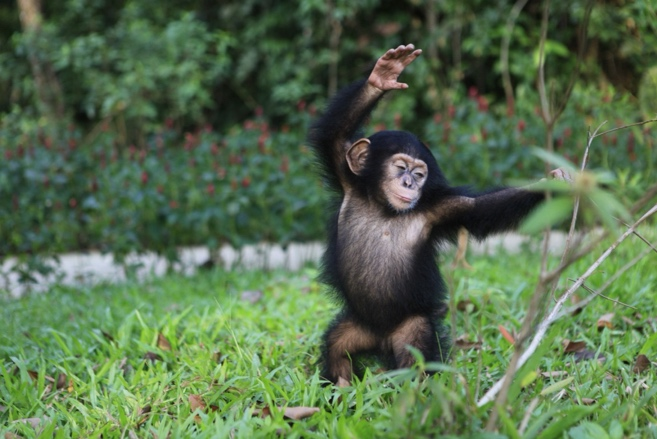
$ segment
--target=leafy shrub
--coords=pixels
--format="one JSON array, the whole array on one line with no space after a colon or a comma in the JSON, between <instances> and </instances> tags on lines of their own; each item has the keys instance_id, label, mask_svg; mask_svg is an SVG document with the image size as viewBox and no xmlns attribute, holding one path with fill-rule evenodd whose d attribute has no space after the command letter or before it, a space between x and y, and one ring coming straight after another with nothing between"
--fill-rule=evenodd
<instances>
[{"instance_id":1,"label":"leafy shrub","mask_svg":"<svg viewBox=\"0 0 657 439\"><path fill-rule=\"evenodd\" d=\"M324 194L314 172L312 154L304 144L305 126L310 116L307 110L299 111L297 126L272 131L261 115L222 135L208 127L185 135L182 145L170 122L151 135L143 147L121 147L114 131L103 125L95 137L82 146L80 132L71 128L60 141L43 134L24 135L16 148L6 149L0 167L0 197L10 201L0 205L0 255L95 249L113 253L120 257L131 251L153 250L174 257L176 246L201 244L216 247L223 243L241 246L247 243L265 241L285 242L315 239L323 233L322 212Z\"/></svg>"},{"instance_id":2,"label":"leafy shrub","mask_svg":"<svg viewBox=\"0 0 657 439\"><path fill-rule=\"evenodd\" d=\"M208 126L181 137L170 120L154 131L141 146L124 145L108 121L86 138L73 125L55 139L34 126L22 134L5 125L0 136L17 144L4 150L4 160L0 161L0 198L7 202L0 204L0 255L51 253L75 250L96 249L122 257L131 251L154 250L175 259L177 246L207 245L214 249L225 242L236 246L263 241L284 243L322 238L327 195L315 171L312 153L305 144L306 131L315 110L301 101L290 117L292 124L271 130L263 112L222 134ZM437 114L419 135L431 146L444 171L454 184L489 185L544 176L544 164L527 147L541 144L545 130L535 109L518 104L512 114L503 107L490 106L486 98L472 88L459 104ZM623 196L632 199L641 193L641 179L653 175L655 133L647 126L610 133L594 143L591 153L591 167L610 169L618 174ZM556 129L556 151L579 163L586 143L586 128L612 116L619 125L622 112L633 121L635 108L624 100L614 100L614 105L594 107L593 103L613 99L579 88ZM413 115L394 111L405 100L384 100L372 123L373 129L405 128L405 119ZM534 96L521 102L536 101Z\"/></svg>"}]
</instances>

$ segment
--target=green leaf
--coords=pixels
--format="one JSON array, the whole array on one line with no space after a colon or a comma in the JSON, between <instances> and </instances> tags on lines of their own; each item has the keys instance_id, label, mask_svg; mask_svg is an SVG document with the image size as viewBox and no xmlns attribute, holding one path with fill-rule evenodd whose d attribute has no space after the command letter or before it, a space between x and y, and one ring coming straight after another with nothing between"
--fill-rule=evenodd
<instances>
[{"instance_id":1,"label":"green leaf","mask_svg":"<svg viewBox=\"0 0 657 439\"><path fill-rule=\"evenodd\" d=\"M549 152L544 149L536 147L537 148L532 148L532 153L541 159L546 162L573 172L579 171L579 169L569 161L560 155L553 153Z\"/></svg>"},{"instance_id":2,"label":"green leaf","mask_svg":"<svg viewBox=\"0 0 657 439\"><path fill-rule=\"evenodd\" d=\"M616 228L616 218L619 218L625 221L629 221L631 217L629 213L623 205L612 195L604 191L598 189L591 192L589 196L594 208L599 215L604 224L611 229Z\"/></svg>"},{"instance_id":3,"label":"green leaf","mask_svg":"<svg viewBox=\"0 0 657 439\"><path fill-rule=\"evenodd\" d=\"M610 439L610 437L603 427L596 423L590 422L584 422L579 425L570 429L568 432L569 436L573 439Z\"/></svg>"},{"instance_id":4,"label":"green leaf","mask_svg":"<svg viewBox=\"0 0 657 439\"><path fill-rule=\"evenodd\" d=\"M548 439L561 437L563 434L569 427L599 408L592 406L588 407L574 406L567 409L565 416L561 418L555 419L553 423L548 426L538 437L540 439Z\"/></svg>"},{"instance_id":5,"label":"green leaf","mask_svg":"<svg viewBox=\"0 0 657 439\"><path fill-rule=\"evenodd\" d=\"M536 209L532 213L523 223L519 229L523 233L532 234L551 226L557 224L565 219L572 214L573 204L572 199L564 197L559 197L546 202L541 205Z\"/></svg>"},{"instance_id":6,"label":"green leaf","mask_svg":"<svg viewBox=\"0 0 657 439\"><path fill-rule=\"evenodd\" d=\"M639 352L639 354L647 355L649 352L657 347L657 333L655 333L648 337L648 338L641 348Z\"/></svg>"},{"instance_id":7,"label":"green leaf","mask_svg":"<svg viewBox=\"0 0 657 439\"><path fill-rule=\"evenodd\" d=\"M568 386L574 379L574 377L569 377L545 388L541 391L540 395L543 396L553 393L554 393Z\"/></svg>"},{"instance_id":8,"label":"green leaf","mask_svg":"<svg viewBox=\"0 0 657 439\"><path fill-rule=\"evenodd\" d=\"M529 372L525 375L523 377L520 382L521 387L526 387L530 384L538 377L538 373L534 370Z\"/></svg>"}]
</instances>

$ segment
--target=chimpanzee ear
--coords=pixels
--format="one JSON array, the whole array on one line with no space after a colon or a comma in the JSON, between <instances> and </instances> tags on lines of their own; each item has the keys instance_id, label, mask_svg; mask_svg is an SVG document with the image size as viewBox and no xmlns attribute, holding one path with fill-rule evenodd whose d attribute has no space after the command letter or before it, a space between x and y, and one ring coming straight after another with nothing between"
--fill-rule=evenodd
<instances>
[{"instance_id":1,"label":"chimpanzee ear","mask_svg":"<svg viewBox=\"0 0 657 439\"><path fill-rule=\"evenodd\" d=\"M368 138L363 138L358 140L350 146L346 154L347 164L348 162L349 167L354 174L359 175L365 167L367 157L368 157L371 142Z\"/></svg>"}]
</instances>

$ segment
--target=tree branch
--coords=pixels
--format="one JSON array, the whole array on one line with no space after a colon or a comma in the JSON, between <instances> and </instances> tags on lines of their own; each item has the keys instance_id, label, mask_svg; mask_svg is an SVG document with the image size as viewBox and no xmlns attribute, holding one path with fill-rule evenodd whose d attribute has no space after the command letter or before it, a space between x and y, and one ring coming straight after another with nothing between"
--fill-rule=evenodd
<instances>
[{"instance_id":1,"label":"tree branch","mask_svg":"<svg viewBox=\"0 0 657 439\"><path fill-rule=\"evenodd\" d=\"M510 380L517 370L524 365L531 355L535 352L551 324L558 319L561 310L564 304L572 295L598 268L623 241L633 234L636 228L648 218L657 212L657 203L617 239L575 282L559 299L550 312L538 326L536 333L527 348L516 362L513 361L504 377L493 385L485 395L478 401L477 406L481 407L492 401L495 397L505 385L507 380Z\"/></svg>"}]
</instances>

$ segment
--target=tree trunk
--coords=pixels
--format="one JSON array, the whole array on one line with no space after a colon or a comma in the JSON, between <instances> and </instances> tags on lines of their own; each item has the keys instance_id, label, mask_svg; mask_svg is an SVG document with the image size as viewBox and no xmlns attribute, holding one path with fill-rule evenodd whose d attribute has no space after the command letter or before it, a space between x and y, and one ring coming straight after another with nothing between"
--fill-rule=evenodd
<instances>
[{"instance_id":1,"label":"tree trunk","mask_svg":"<svg viewBox=\"0 0 657 439\"><path fill-rule=\"evenodd\" d=\"M29 60L34 78L38 108L42 115L51 120L60 120L64 115L64 103L61 87L50 62L40 53L39 46L43 18L41 12L41 0L17 0L20 19L24 35Z\"/></svg>"}]
</instances>

